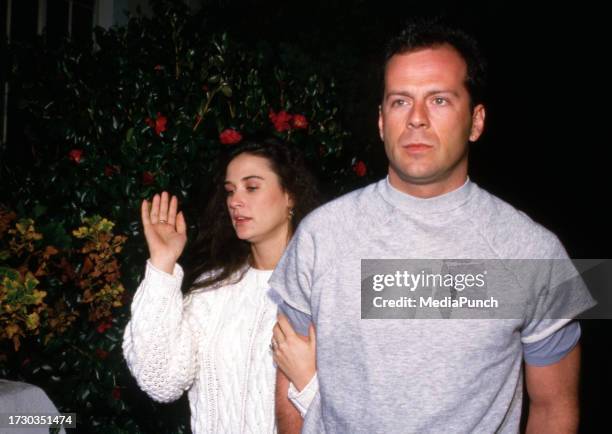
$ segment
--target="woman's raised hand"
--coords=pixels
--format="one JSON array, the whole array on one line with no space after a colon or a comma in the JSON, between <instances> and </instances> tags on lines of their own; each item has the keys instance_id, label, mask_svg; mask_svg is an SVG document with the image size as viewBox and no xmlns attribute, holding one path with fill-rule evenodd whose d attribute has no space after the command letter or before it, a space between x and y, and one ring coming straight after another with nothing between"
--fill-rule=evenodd
<instances>
[{"instance_id":1,"label":"woman's raised hand","mask_svg":"<svg viewBox=\"0 0 612 434\"><path fill-rule=\"evenodd\" d=\"M168 193L164 191L161 195L157 194L153 197L151 205L147 200L143 200L141 207L142 222L144 227L144 232L149 251L151 262L155 267L172 275L176 263L183 251L187 241L186 230L186 223L182 212L177 213L178 205L178 200L175 195L170 198Z\"/></svg>"}]
</instances>

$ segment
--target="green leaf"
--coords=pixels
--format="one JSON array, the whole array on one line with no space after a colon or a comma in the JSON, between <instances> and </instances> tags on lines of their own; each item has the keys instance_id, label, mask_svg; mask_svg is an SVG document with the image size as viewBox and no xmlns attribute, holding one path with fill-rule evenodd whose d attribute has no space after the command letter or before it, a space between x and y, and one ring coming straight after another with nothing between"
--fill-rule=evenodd
<instances>
[{"instance_id":1,"label":"green leaf","mask_svg":"<svg viewBox=\"0 0 612 434\"><path fill-rule=\"evenodd\" d=\"M0 278L7 278L11 280L16 281L20 279L20 275L18 271L14 269L7 267L0 267Z\"/></svg>"},{"instance_id":2,"label":"green leaf","mask_svg":"<svg viewBox=\"0 0 612 434\"><path fill-rule=\"evenodd\" d=\"M40 282L30 273L26 274L25 285L26 290L30 292L31 291L36 288L36 287Z\"/></svg>"},{"instance_id":3,"label":"green leaf","mask_svg":"<svg viewBox=\"0 0 612 434\"><path fill-rule=\"evenodd\" d=\"M231 98L232 96L232 90L230 86L225 84L221 86L221 91L227 98Z\"/></svg>"},{"instance_id":4,"label":"green leaf","mask_svg":"<svg viewBox=\"0 0 612 434\"><path fill-rule=\"evenodd\" d=\"M43 235L44 239L47 244L52 245L60 249L69 249L72 245L72 239L68 233L65 230L63 226L64 222L58 222L51 222L43 226L39 229Z\"/></svg>"},{"instance_id":5,"label":"green leaf","mask_svg":"<svg viewBox=\"0 0 612 434\"><path fill-rule=\"evenodd\" d=\"M33 210L34 218L37 218L44 214L46 212L47 208L46 206L42 205L39 203L37 203Z\"/></svg>"}]
</instances>

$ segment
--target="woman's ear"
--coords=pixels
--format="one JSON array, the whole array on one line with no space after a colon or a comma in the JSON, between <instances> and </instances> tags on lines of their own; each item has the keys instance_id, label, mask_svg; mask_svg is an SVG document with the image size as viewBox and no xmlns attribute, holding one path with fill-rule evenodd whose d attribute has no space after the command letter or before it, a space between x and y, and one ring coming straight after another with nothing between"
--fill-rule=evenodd
<instances>
[{"instance_id":1,"label":"woman's ear","mask_svg":"<svg viewBox=\"0 0 612 434\"><path fill-rule=\"evenodd\" d=\"M292 195L288 192L285 192L287 206L292 209L295 205L295 202Z\"/></svg>"}]
</instances>

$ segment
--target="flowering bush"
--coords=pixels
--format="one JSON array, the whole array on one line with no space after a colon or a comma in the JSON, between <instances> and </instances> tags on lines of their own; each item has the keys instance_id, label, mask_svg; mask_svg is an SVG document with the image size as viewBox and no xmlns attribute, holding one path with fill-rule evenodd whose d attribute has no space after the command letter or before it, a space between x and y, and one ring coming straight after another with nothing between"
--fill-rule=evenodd
<instances>
[{"instance_id":1,"label":"flowering bush","mask_svg":"<svg viewBox=\"0 0 612 434\"><path fill-rule=\"evenodd\" d=\"M77 409L76 401L85 397L97 397L111 396L116 385L118 372L104 372L101 361L107 358L116 347L117 337L92 336L89 330L95 328L102 333L112 326L113 318L125 301L125 291L120 279L120 266L118 258L127 237L113 234L113 223L97 216L83 218L83 224L72 232L72 237L58 225L54 226L55 235L61 234L67 242L62 249L50 244L33 219L25 218L18 219L16 213L0 208L0 377L18 368L20 375L16 378L41 383L51 396L65 396L59 403ZM75 394L65 394L65 390L73 390Z\"/></svg>"},{"instance_id":2,"label":"flowering bush","mask_svg":"<svg viewBox=\"0 0 612 434\"><path fill-rule=\"evenodd\" d=\"M46 243L42 234L36 231L34 221L30 219L21 219L15 222L16 214L7 210L0 210L0 303L0 345L6 345L5 339L10 339L16 352L20 350L21 338L38 335L43 332L42 342L46 344L55 337L62 334L80 317L86 314L87 321L94 323L108 322L112 318L113 308L121 307L124 288L120 281L120 266L116 256L121 252L126 237L112 235L113 223L99 217L83 218L84 225L73 231L74 241L72 248L59 250L55 247Z\"/></svg>"},{"instance_id":3,"label":"flowering bush","mask_svg":"<svg viewBox=\"0 0 612 434\"><path fill-rule=\"evenodd\" d=\"M62 411L78 413L78 425L87 432L185 432L189 423L184 402L164 407L151 402L138 388L125 365L120 348L122 332L130 316L128 304L142 275L147 253L139 222L139 202L163 189L179 196L189 224L194 222L199 192L210 180L213 167L222 149L255 135L276 135L302 150L328 191L341 192L365 174L365 166L357 166L343 150L348 136L338 121L334 80L314 74L305 74L302 68L275 56L274 51L249 51L222 35L210 35L179 1L158 1L152 18L133 17L125 27L96 30L96 51L69 43L50 51L42 42L35 46L9 48L11 98L19 103L13 119L22 119L24 136L0 150L0 198L15 212L3 214L2 278L2 358L0 362L0 376L28 381L42 386Z\"/></svg>"}]
</instances>

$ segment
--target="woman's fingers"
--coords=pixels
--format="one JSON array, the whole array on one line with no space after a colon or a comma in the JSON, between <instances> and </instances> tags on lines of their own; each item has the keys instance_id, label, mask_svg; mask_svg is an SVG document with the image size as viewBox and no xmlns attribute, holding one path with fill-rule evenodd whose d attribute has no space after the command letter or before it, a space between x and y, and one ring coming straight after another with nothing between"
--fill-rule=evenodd
<instances>
[{"instance_id":1,"label":"woman's fingers","mask_svg":"<svg viewBox=\"0 0 612 434\"><path fill-rule=\"evenodd\" d=\"M167 218L169 224L173 227L175 226L176 222L177 213L178 205L178 199L174 196L173 195L170 201L168 213Z\"/></svg>"},{"instance_id":2,"label":"woman's fingers","mask_svg":"<svg viewBox=\"0 0 612 434\"><path fill-rule=\"evenodd\" d=\"M164 191L161 195L160 205L159 212L159 222L162 223L169 223L168 217L169 205L169 200L168 193Z\"/></svg>"},{"instance_id":3,"label":"woman's fingers","mask_svg":"<svg viewBox=\"0 0 612 434\"><path fill-rule=\"evenodd\" d=\"M147 230L151 224L150 215L149 216L150 211L150 207L148 202L145 198L142 203L141 206L141 217L144 228Z\"/></svg>"},{"instance_id":4,"label":"woman's fingers","mask_svg":"<svg viewBox=\"0 0 612 434\"><path fill-rule=\"evenodd\" d=\"M179 234L185 234L187 229L187 228L183 213L179 212L176 218L176 229Z\"/></svg>"},{"instance_id":5,"label":"woman's fingers","mask_svg":"<svg viewBox=\"0 0 612 434\"><path fill-rule=\"evenodd\" d=\"M274 326L273 331L273 339L277 344L285 341L285 336L279 325L278 321Z\"/></svg>"},{"instance_id":6,"label":"woman's fingers","mask_svg":"<svg viewBox=\"0 0 612 434\"><path fill-rule=\"evenodd\" d=\"M168 224L174 228L177 224L181 226L181 230L177 227L177 232L186 232L186 226L184 218L181 212L177 214L178 208L178 198L175 196L170 196L168 192L164 191L160 194L155 194L150 204L145 200L142 206L142 212L143 224L145 221L145 211L147 215L147 224Z\"/></svg>"},{"instance_id":7,"label":"woman's fingers","mask_svg":"<svg viewBox=\"0 0 612 434\"><path fill-rule=\"evenodd\" d=\"M315 329L313 323L310 323L308 333L309 331L309 337L310 343L316 345L316 336Z\"/></svg>"},{"instance_id":8,"label":"woman's fingers","mask_svg":"<svg viewBox=\"0 0 612 434\"><path fill-rule=\"evenodd\" d=\"M277 317L278 321L277 323L285 336L293 336L297 334L291 325L287 317L281 313L279 313Z\"/></svg>"},{"instance_id":9,"label":"woman's fingers","mask_svg":"<svg viewBox=\"0 0 612 434\"><path fill-rule=\"evenodd\" d=\"M152 201L152 204L150 212L150 220L152 224L157 224L159 219L160 203L160 196L157 194L155 194Z\"/></svg>"}]
</instances>

